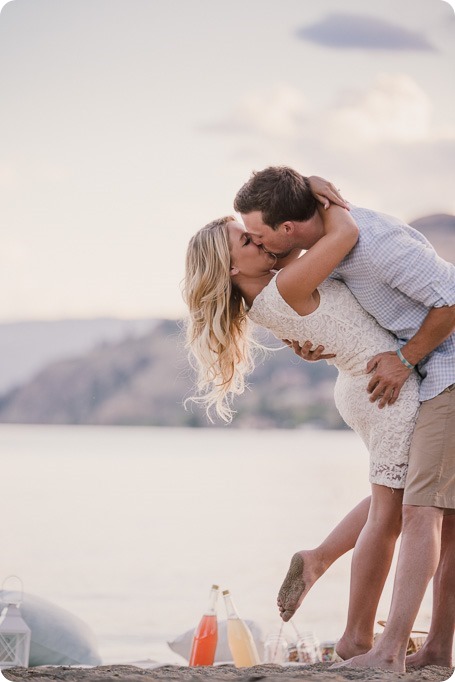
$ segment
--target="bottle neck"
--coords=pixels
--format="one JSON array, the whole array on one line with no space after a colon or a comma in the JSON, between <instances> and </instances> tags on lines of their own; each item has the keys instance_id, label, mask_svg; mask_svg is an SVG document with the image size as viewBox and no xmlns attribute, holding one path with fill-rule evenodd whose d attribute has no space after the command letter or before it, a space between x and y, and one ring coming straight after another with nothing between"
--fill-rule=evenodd
<instances>
[{"instance_id":1,"label":"bottle neck","mask_svg":"<svg viewBox=\"0 0 455 682\"><path fill-rule=\"evenodd\" d=\"M224 594L223 597L224 597L227 614L228 619L239 619L239 615L238 614L235 606L230 595L231 594Z\"/></svg>"},{"instance_id":2,"label":"bottle neck","mask_svg":"<svg viewBox=\"0 0 455 682\"><path fill-rule=\"evenodd\" d=\"M216 607L218 596L218 589L216 589L212 588L210 592L209 601L208 607L205 613L205 615L216 615Z\"/></svg>"}]
</instances>

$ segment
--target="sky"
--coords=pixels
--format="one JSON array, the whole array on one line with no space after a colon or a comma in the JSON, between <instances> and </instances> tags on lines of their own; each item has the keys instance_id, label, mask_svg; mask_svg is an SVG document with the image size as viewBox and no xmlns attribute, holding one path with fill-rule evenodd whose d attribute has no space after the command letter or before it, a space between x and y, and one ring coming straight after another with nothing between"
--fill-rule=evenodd
<instances>
[{"instance_id":1,"label":"sky","mask_svg":"<svg viewBox=\"0 0 455 682\"><path fill-rule=\"evenodd\" d=\"M182 318L186 310L180 294L186 246L192 234L210 220L231 213L234 195L254 170L277 164L291 165L305 175L317 174L332 180L350 202L389 213L407 221L434 213L455 213L455 14L452 5L442 0L234 0L13 0L0 3L0 201L2 206L0 265L0 322L39 319L91 318L100 316Z\"/></svg>"}]
</instances>

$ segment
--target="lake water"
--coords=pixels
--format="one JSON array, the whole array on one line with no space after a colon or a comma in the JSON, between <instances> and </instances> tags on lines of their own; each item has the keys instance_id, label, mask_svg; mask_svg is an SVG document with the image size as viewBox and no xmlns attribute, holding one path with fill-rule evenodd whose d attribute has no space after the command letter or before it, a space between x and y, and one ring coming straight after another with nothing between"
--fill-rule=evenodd
<instances>
[{"instance_id":1,"label":"lake water","mask_svg":"<svg viewBox=\"0 0 455 682\"><path fill-rule=\"evenodd\" d=\"M258 621L265 634L277 630L280 624L275 602L277 592L294 551L315 546L358 501L369 494L367 453L360 439L350 431L189 429L20 426L1 425L0 430L2 549L0 581L10 574L20 575L26 591L57 603L85 620L97 635L104 663L150 659L171 662L181 661L169 649L165 642L196 625L205 607L212 582L230 590L242 617ZM343 631L348 599L350 554L335 563L311 591L294 620L299 630L312 630L319 639L338 638ZM428 627L432 599L428 591L416 625ZM386 618L393 583L389 578L377 615ZM219 603L219 617L224 618L224 605Z\"/></svg>"}]
</instances>

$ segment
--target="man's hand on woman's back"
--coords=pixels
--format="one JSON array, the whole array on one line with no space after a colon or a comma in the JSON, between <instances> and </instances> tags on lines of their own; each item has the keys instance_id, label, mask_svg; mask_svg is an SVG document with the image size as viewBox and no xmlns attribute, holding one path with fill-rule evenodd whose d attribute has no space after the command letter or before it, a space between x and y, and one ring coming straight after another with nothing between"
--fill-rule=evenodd
<instances>
[{"instance_id":1,"label":"man's hand on woman's back","mask_svg":"<svg viewBox=\"0 0 455 682\"><path fill-rule=\"evenodd\" d=\"M313 344L311 341L306 341L302 343L293 340L283 339L283 342L289 347L301 358L307 361L314 361L330 359L336 357L336 354L324 354L324 346L320 345L312 350Z\"/></svg>"}]
</instances>

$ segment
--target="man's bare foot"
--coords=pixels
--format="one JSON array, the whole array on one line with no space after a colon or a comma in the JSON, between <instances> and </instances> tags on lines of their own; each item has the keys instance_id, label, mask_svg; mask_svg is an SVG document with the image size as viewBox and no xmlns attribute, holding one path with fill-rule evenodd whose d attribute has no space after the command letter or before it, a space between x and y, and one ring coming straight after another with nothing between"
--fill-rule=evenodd
<instances>
[{"instance_id":1,"label":"man's bare foot","mask_svg":"<svg viewBox=\"0 0 455 682\"><path fill-rule=\"evenodd\" d=\"M322 560L318 555L317 550L303 550L293 555L288 572L282 584L278 595L277 602L281 617L286 622L290 620L301 604L304 598L318 578L325 572L326 568Z\"/></svg>"},{"instance_id":2,"label":"man's bare foot","mask_svg":"<svg viewBox=\"0 0 455 682\"><path fill-rule=\"evenodd\" d=\"M439 651L432 650L431 647L424 644L424 645L420 650L413 654L406 657L406 668L420 668L431 665L452 668L452 660L451 651L445 654Z\"/></svg>"},{"instance_id":3,"label":"man's bare foot","mask_svg":"<svg viewBox=\"0 0 455 682\"><path fill-rule=\"evenodd\" d=\"M373 647L373 639L369 640L365 639L360 641L350 637L345 633L337 643L335 649L338 656L344 661L368 652Z\"/></svg>"},{"instance_id":4,"label":"man's bare foot","mask_svg":"<svg viewBox=\"0 0 455 682\"><path fill-rule=\"evenodd\" d=\"M362 655L356 656L341 663L336 663L329 667L333 669L348 667L351 668L366 668L386 670L400 672L405 672L405 664L397 659L393 659L392 657L383 657L372 651Z\"/></svg>"}]
</instances>

